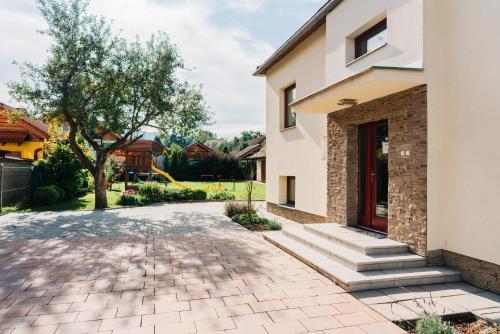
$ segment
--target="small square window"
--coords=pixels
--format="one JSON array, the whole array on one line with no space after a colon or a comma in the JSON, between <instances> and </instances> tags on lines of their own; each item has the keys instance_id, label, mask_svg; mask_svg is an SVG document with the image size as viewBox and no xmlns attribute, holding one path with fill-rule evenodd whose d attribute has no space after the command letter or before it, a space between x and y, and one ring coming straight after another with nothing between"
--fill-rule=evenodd
<instances>
[{"instance_id":1,"label":"small square window","mask_svg":"<svg viewBox=\"0 0 500 334\"><path fill-rule=\"evenodd\" d=\"M296 85L294 84L285 89L284 92L284 128L287 128L292 127L296 125L296 115L291 106L289 105L291 104L295 101L296 97Z\"/></svg>"},{"instance_id":2,"label":"small square window","mask_svg":"<svg viewBox=\"0 0 500 334\"><path fill-rule=\"evenodd\" d=\"M375 25L355 38L355 58L358 58L384 45L387 41L387 19L385 19Z\"/></svg>"}]
</instances>

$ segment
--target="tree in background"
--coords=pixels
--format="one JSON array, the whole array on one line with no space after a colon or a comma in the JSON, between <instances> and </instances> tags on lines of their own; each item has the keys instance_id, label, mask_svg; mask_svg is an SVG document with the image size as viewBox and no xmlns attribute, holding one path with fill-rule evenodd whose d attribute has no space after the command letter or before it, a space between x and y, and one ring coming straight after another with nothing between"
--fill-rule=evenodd
<instances>
[{"instance_id":1,"label":"tree in background","mask_svg":"<svg viewBox=\"0 0 500 334\"><path fill-rule=\"evenodd\" d=\"M47 120L56 120L69 124L68 140L69 145L84 167L92 173L95 183L95 209L107 208L105 165L111 151L129 145L139 138L141 129L148 125L163 132L188 133L208 123L210 116L200 89L178 79L176 75L178 70L184 69L183 63L176 49L165 34L154 35L145 44L137 40L131 43L112 34L110 26L104 18L99 18L88 13L89 0L37 0L38 7L49 28L41 33L52 39L46 62L41 65L26 63L21 66L22 81L10 84L10 92L17 100L30 104L29 113L33 116L40 116ZM105 147L101 146L99 139L109 133L119 134L121 138L116 142ZM95 152L95 159L88 158L77 141L79 135Z\"/></svg>"},{"instance_id":2,"label":"tree in background","mask_svg":"<svg viewBox=\"0 0 500 334\"><path fill-rule=\"evenodd\" d=\"M229 140L219 137L213 132L206 130L198 130L188 135L177 133L171 133L156 137L164 146L172 148L172 145L176 145L183 148L192 144L198 141L206 145L212 149L225 154L229 154L230 152L242 150L248 146L247 142L250 140L265 135L259 131L245 131L241 132L240 136L236 136Z\"/></svg>"},{"instance_id":3,"label":"tree in background","mask_svg":"<svg viewBox=\"0 0 500 334\"><path fill-rule=\"evenodd\" d=\"M52 123L49 126L50 139L44 143L44 153L45 159L35 162L33 174L33 184L34 188L42 186L56 186L63 190L64 194L64 199L69 199L85 193L89 191L89 187L88 180L89 176L87 171L82 164L71 148L68 141L64 136L59 125ZM77 138L78 145L87 157L91 160L91 152L83 143L82 138Z\"/></svg>"},{"instance_id":4,"label":"tree in background","mask_svg":"<svg viewBox=\"0 0 500 334\"><path fill-rule=\"evenodd\" d=\"M243 172L245 183L245 189L247 205L247 212L250 212L249 213L253 211L252 201L253 197L254 183L255 175L256 171L255 160L251 159L252 160L246 160L242 163L243 167Z\"/></svg>"}]
</instances>

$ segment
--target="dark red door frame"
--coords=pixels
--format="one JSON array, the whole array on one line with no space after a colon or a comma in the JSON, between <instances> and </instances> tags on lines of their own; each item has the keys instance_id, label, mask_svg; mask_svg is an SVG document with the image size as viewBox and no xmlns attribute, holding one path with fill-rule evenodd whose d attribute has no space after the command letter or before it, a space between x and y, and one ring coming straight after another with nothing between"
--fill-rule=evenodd
<instances>
[{"instance_id":1,"label":"dark red door frame","mask_svg":"<svg viewBox=\"0 0 500 334\"><path fill-rule=\"evenodd\" d=\"M364 162L364 166L360 163L360 175L359 182L363 183L363 187L359 183L358 188L360 192L360 203L358 223L361 226L383 232L387 232L387 227L388 223L387 218L376 216L376 200L377 182L376 178L377 174L376 167L376 134L375 130L379 126L387 125L387 120L380 121L364 124L359 127L359 139L358 156L361 162Z\"/></svg>"}]
</instances>

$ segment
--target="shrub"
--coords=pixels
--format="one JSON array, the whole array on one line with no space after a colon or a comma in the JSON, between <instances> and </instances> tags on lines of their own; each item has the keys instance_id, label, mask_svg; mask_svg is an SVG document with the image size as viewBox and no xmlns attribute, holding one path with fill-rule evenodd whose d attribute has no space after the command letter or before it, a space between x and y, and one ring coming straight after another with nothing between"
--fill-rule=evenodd
<instances>
[{"instance_id":1,"label":"shrub","mask_svg":"<svg viewBox=\"0 0 500 334\"><path fill-rule=\"evenodd\" d=\"M235 200L235 198L236 198L234 194L228 192L220 191L221 192L217 192L210 197L211 199L216 200L224 200L222 201L231 200Z\"/></svg>"},{"instance_id":2,"label":"shrub","mask_svg":"<svg viewBox=\"0 0 500 334\"><path fill-rule=\"evenodd\" d=\"M246 203L238 202L229 202L225 204L225 215L231 218L236 215L241 214L255 214L255 209L253 208L249 211Z\"/></svg>"},{"instance_id":3,"label":"shrub","mask_svg":"<svg viewBox=\"0 0 500 334\"><path fill-rule=\"evenodd\" d=\"M266 226L270 230L280 230L282 225L275 221L273 221L263 217L260 217L256 214L239 214L232 217L231 219L235 222L248 227L262 226Z\"/></svg>"},{"instance_id":4,"label":"shrub","mask_svg":"<svg viewBox=\"0 0 500 334\"><path fill-rule=\"evenodd\" d=\"M234 216L233 215L232 220L240 224L245 225L267 225L267 219L265 218L259 217L258 215L254 214L238 214Z\"/></svg>"},{"instance_id":5,"label":"shrub","mask_svg":"<svg viewBox=\"0 0 500 334\"><path fill-rule=\"evenodd\" d=\"M156 182L148 182L141 184L139 187L138 192L143 198L145 202L150 203L155 203L163 201L164 197L164 193L166 188L163 184Z\"/></svg>"},{"instance_id":6,"label":"shrub","mask_svg":"<svg viewBox=\"0 0 500 334\"><path fill-rule=\"evenodd\" d=\"M281 230L281 224L278 222L271 220L268 221L268 226L270 230Z\"/></svg>"},{"instance_id":7,"label":"shrub","mask_svg":"<svg viewBox=\"0 0 500 334\"><path fill-rule=\"evenodd\" d=\"M64 191L64 197L68 199L80 195L85 194L89 189L88 179L89 173L82 165L78 157L74 154L66 140L58 139L48 144L45 151L48 158L36 162L34 167L33 176L34 187L36 187L56 185Z\"/></svg>"},{"instance_id":8,"label":"shrub","mask_svg":"<svg viewBox=\"0 0 500 334\"><path fill-rule=\"evenodd\" d=\"M43 187L38 187L34 192L33 197L33 201L35 205L42 206L50 205L54 204L58 202L60 198L59 193L54 186L41 186Z\"/></svg>"},{"instance_id":9,"label":"shrub","mask_svg":"<svg viewBox=\"0 0 500 334\"><path fill-rule=\"evenodd\" d=\"M191 196L192 198L190 199L195 200L206 200L207 198L207 192L203 190L199 190L199 189L197 190L193 190Z\"/></svg>"},{"instance_id":10,"label":"shrub","mask_svg":"<svg viewBox=\"0 0 500 334\"><path fill-rule=\"evenodd\" d=\"M135 194L124 194L117 200L116 204L124 206L139 206L144 204L143 198L139 195Z\"/></svg>"},{"instance_id":11,"label":"shrub","mask_svg":"<svg viewBox=\"0 0 500 334\"><path fill-rule=\"evenodd\" d=\"M416 326L416 334L455 334L453 327L449 323L443 322L441 318L437 315L427 315L417 321Z\"/></svg>"},{"instance_id":12,"label":"shrub","mask_svg":"<svg viewBox=\"0 0 500 334\"><path fill-rule=\"evenodd\" d=\"M57 186L53 185L55 186L51 186L57 191L59 197L58 201L61 201L65 199L66 197L65 191L61 188Z\"/></svg>"},{"instance_id":13,"label":"shrub","mask_svg":"<svg viewBox=\"0 0 500 334\"><path fill-rule=\"evenodd\" d=\"M166 201L174 201L197 200L204 200L207 198L207 194L205 191L201 190L197 190L187 189L177 190L165 189L163 193L163 200Z\"/></svg>"}]
</instances>

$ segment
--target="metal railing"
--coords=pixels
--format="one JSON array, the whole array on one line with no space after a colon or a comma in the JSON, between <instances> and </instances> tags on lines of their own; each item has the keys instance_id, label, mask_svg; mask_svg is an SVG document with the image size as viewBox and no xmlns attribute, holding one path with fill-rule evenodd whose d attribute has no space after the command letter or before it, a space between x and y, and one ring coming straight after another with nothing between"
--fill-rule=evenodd
<instances>
[{"instance_id":1,"label":"metal railing","mask_svg":"<svg viewBox=\"0 0 500 334\"><path fill-rule=\"evenodd\" d=\"M23 166L5 166L4 163L0 163L0 212L2 212L4 204L4 197L17 197L22 199L22 197L30 194L31 186L31 176L33 167L31 165ZM14 192L20 192L17 194ZM14 193L14 196L11 195Z\"/></svg>"}]
</instances>

